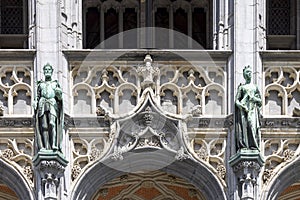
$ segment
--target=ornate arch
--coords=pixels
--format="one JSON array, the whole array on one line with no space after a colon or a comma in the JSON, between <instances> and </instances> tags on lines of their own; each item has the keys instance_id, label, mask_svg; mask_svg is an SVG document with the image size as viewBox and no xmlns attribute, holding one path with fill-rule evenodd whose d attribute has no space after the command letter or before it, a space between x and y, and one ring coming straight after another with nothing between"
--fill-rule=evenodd
<instances>
[{"instance_id":1,"label":"ornate arch","mask_svg":"<svg viewBox=\"0 0 300 200\"><path fill-rule=\"evenodd\" d=\"M91 199L102 185L115 178L123 175L129 172L152 171L160 170L184 179L193 185L202 192L206 199L226 199L226 195L224 191L224 186L220 180L206 163L199 162L189 151L184 142L184 123L180 120L164 114L156 104L151 92L146 90L144 93L144 101L135 112L125 117L114 118L110 118L112 134L112 143L106 154L100 160L96 162L75 180L73 192L70 199L77 200Z\"/></svg>"},{"instance_id":2,"label":"ornate arch","mask_svg":"<svg viewBox=\"0 0 300 200\"><path fill-rule=\"evenodd\" d=\"M150 157L141 156L133 159L129 157L122 160L115 161L111 159L109 159L104 162L98 162L91 168L77 182L71 195L71 200L78 200L91 199L95 195L99 188L109 181L117 177L123 176L126 172L113 169L108 165L130 167L134 171L145 170L147 164L151 163L151 167L160 166L163 164L169 164L165 162L170 158L165 154L159 155L149 158ZM199 190L200 190L206 199L220 199L218 200L226 199L226 195L221 185L217 179L205 166L198 162L190 158L183 161L178 160L160 170L169 174L177 176L184 179L195 186ZM127 170L130 168L126 168Z\"/></svg>"},{"instance_id":3,"label":"ornate arch","mask_svg":"<svg viewBox=\"0 0 300 200\"><path fill-rule=\"evenodd\" d=\"M11 166L5 162L1 159L0 160L0 170L1 168L0 175L0 182L2 182L4 183L16 193L20 200L21 199L28 200L32 200L36 199L34 194L32 190L25 179L22 176L22 175Z\"/></svg>"},{"instance_id":4,"label":"ornate arch","mask_svg":"<svg viewBox=\"0 0 300 200\"><path fill-rule=\"evenodd\" d=\"M261 199L268 200L273 200L277 199L284 190L285 188L294 183L295 183L300 180L300 159L298 159L288 165L282 170L273 177L272 181L270 181L269 185L263 190L262 197Z\"/></svg>"}]
</instances>

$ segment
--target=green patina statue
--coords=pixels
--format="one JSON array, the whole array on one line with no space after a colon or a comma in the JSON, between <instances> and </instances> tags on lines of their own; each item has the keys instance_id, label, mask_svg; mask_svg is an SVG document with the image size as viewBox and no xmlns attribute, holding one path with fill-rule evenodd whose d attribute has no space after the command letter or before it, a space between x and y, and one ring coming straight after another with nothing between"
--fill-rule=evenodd
<instances>
[{"instance_id":1,"label":"green patina statue","mask_svg":"<svg viewBox=\"0 0 300 200\"><path fill-rule=\"evenodd\" d=\"M243 70L243 75L247 83L239 85L236 96L235 105L235 124L236 140L236 144L237 150L242 149L259 150L260 144L260 136L261 138L260 129L259 117L260 109L262 105L261 96L257 86L251 83L252 72L250 66L246 66Z\"/></svg>"},{"instance_id":2,"label":"green patina statue","mask_svg":"<svg viewBox=\"0 0 300 200\"><path fill-rule=\"evenodd\" d=\"M62 152L61 145L62 141L63 129L63 119L64 115L63 110L62 91L59 84L56 80L52 80L53 69L51 65L47 63L43 68L45 79L45 81L42 80L37 82L37 96L33 106L35 110L36 126L36 143L39 151L48 150L57 151Z\"/></svg>"}]
</instances>

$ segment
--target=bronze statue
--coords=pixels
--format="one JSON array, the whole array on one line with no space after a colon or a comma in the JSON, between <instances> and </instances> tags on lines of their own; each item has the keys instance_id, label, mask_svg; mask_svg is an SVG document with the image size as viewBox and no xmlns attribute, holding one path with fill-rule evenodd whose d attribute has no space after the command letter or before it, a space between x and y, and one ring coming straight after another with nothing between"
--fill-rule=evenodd
<instances>
[{"instance_id":1,"label":"bronze statue","mask_svg":"<svg viewBox=\"0 0 300 200\"><path fill-rule=\"evenodd\" d=\"M235 105L235 124L236 140L236 144L237 150L242 149L250 149L255 150L255 149L259 150L261 133L260 135L260 122L259 124L260 109L262 105L261 96L257 86L251 83L252 72L250 66L246 66L243 70L243 75L247 83L239 85L236 96Z\"/></svg>"},{"instance_id":2,"label":"bronze statue","mask_svg":"<svg viewBox=\"0 0 300 200\"><path fill-rule=\"evenodd\" d=\"M45 81L42 80L37 82L37 95L36 99L34 103L36 123L36 143L39 150L46 150L61 151L62 136L63 130L63 108L62 91L57 80L52 80L53 69L51 65L47 63L43 68L45 79Z\"/></svg>"}]
</instances>

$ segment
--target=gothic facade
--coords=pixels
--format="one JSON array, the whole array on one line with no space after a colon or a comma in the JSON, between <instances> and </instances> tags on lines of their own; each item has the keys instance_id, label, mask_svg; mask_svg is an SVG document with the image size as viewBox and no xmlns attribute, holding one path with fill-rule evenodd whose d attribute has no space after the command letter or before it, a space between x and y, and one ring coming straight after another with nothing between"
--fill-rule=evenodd
<instances>
[{"instance_id":1,"label":"gothic facade","mask_svg":"<svg viewBox=\"0 0 300 200\"><path fill-rule=\"evenodd\" d=\"M267 200L289 200L298 199L300 195L300 16L300 2L294 0L61 0L0 0L0 199L44 200L49 199L74 200L164 200L168 199L185 200L223 199L234 200L254 199ZM64 129L62 152L69 164L63 166L51 161L38 166L33 163L36 152L34 111L32 105L36 96L37 81L43 78L43 66L49 62L54 68L54 77L59 83L63 91ZM250 155L241 162L231 162L237 153L234 123L234 109L235 95L240 84L244 83L243 68L250 65L253 72L253 83L257 85L262 97L260 121L261 138L259 153L261 160L255 161ZM45 174L45 169L50 170L52 176Z\"/></svg>"}]
</instances>

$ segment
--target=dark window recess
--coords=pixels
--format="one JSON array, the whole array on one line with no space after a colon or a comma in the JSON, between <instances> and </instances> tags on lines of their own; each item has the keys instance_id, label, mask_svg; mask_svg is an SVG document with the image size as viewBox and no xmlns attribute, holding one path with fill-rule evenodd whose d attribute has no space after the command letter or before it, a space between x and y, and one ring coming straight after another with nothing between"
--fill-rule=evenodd
<instances>
[{"instance_id":1,"label":"dark window recess","mask_svg":"<svg viewBox=\"0 0 300 200\"><path fill-rule=\"evenodd\" d=\"M206 46L206 14L203 8L195 8L192 17L193 21L192 22L192 38L201 45L205 48Z\"/></svg>"},{"instance_id":2,"label":"dark window recess","mask_svg":"<svg viewBox=\"0 0 300 200\"><path fill-rule=\"evenodd\" d=\"M169 13L167 9L168 8L157 8L157 10L155 14L155 27L169 29ZM167 30L160 29L156 29L155 36L155 44L156 48L168 48L169 46L169 31Z\"/></svg>"},{"instance_id":3,"label":"dark window recess","mask_svg":"<svg viewBox=\"0 0 300 200\"><path fill-rule=\"evenodd\" d=\"M86 14L86 48L95 48L100 42L100 14L97 8L95 7L90 7L92 8L88 8L88 10Z\"/></svg>"},{"instance_id":4,"label":"dark window recess","mask_svg":"<svg viewBox=\"0 0 300 200\"><path fill-rule=\"evenodd\" d=\"M115 9L111 8L105 14L105 23L104 27L105 31L105 39L106 39L116 34L118 34L118 29L119 25L118 18L118 14Z\"/></svg>"},{"instance_id":5,"label":"dark window recess","mask_svg":"<svg viewBox=\"0 0 300 200\"><path fill-rule=\"evenodd\" d=\"M269 9L268 28L268 34L271 35L290 35L290 0L270 0L269 3Z\"/></svg>"},{"instance_id":6,"label":"dark window recess","mask_svg":"<svg viewBox=\"0 0 300 200\"><path fill-rule=\"evenodd\" d=\"M157 8L157 10L155 14L155 27L168 28L169 28L169 14L167 8Z\"/></svg>"},{"instance_id":7,"label":"dark window recess","mask_svg":"<svg viewBox=\"0 0 300 200\"><path fill-rule=\"evenodd\" d=\"M137 13L134 8L126 8L124 13L123 14L123 31L125 32L123 36L124 36L123 41L123 47L126 48L137 48L138 41L137 40L137 29L136 31L137 25Z\"/></svg>"},{"instance_id":8,"label":"dark window recess","mask_svg":"<svg viewBox=\"0 0 300 200\"><path fill-rule=\"evenodd\" d=\"M182 8L178 8L174 14L174 30L184 34L187 35L188 33L188 27L187 14ZM174 43L174 48L188 48L188 43L187 36L183 36L182 34L175 33L174 37L174 41L177 41L175 42Z\"/></svg>"},{"instance_id":9,"label":"dark window recess","mask_svg":"<svg viewBox=\"0 0 300 200\"><path fill-rule=\"evenodd\" d=\"M23 0L1 0L1 34L22 34L24 33L23 16Z\"/></svg>"}]
</instances>

